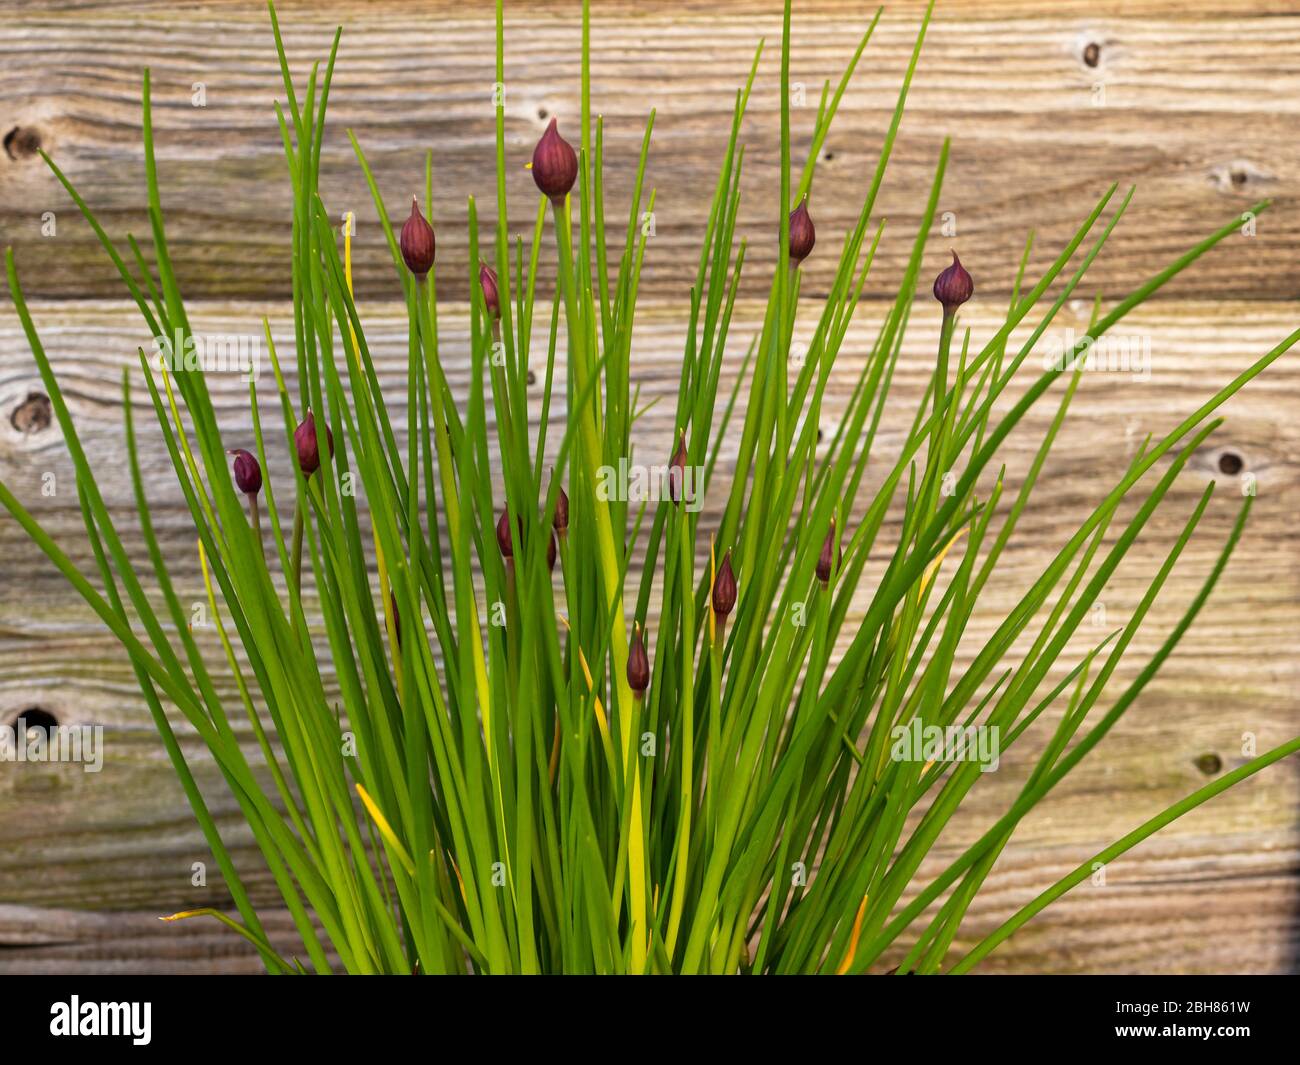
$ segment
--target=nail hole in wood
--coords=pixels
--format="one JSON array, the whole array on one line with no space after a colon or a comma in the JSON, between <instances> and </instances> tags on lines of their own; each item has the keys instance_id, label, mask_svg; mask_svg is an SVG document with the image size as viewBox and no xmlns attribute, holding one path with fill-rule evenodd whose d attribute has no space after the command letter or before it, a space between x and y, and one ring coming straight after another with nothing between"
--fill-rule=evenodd
<instances>
[{"instance_id":1,"label":"nail hole in wood","mask_svg":"<svg viewBox=\"0 0 1300 1065\"><path fill-rule=\"evenodd\" d=\"M539 107L538 112L538 116L539 120L545 121L549 116L548 110L544 107Z\"/></svg>"},{"instance_id":2,"label":"nail hole in wood","mask_svg":"<svg viewBox=\"0 0 1300 1065\"><path fill-rule=\"evenodd\" d=\"M829 163L833 161L835 157L834 151L830 150L826 150L824 153L824 161Z\"/></svg>"},{"instance_id":3,"label":"nail hole in wood","mask_svg":"<svg viewBox=\"0 0 1300 1065\"><path fill-rule=\"evenodd\" d=\"M53 714L39 707L29 707L17 713L12 724L16 733L24 733L32 729L41 729L47 732L58 728L58 720Z\"/></svg>"},{"instance_id":4,"label":"nail hole in wood","mask_svg":"<svg viewBox=\"0 0 1300 1065\"><path fill-rule=\"evenodd\" d=\"M1208 776L1213 776L1219 773L1223 769L1222 759L1216 753L1208 752L1197 757L1194 763L1199 771Z\"/></svg>"},{"instance_id":5,"label":"nail hole in wood","mask_svg":"<svg viewBox=\"0 0 1300 1065\"><path fill-rule=\"evenodd\" d=\"M41 146L41 139L38 129L27 127L15 126L3 137L3 146L10 159L16 161L34 156L39 150Z\"/></svg>"},{"instance_id":6,"label":"nail hole in wood","mask_svg":"<svg viewBox=\"0 0 1300 1065\"><path fill-rule=\"evenodd\" d=\"M1230 180L1233 186L1239 188L1245 186L1248 180L1248 176L1245 171L1234 167L1230 172Z\"/></svg>"},{"instance_id":7,"label":"nail hole in wood","mask_svg":"<svg viewBox=\"0 0 1300 1065\"><path fill-rule=\"evenodd\" d=\"M1084 64L1091 68L1097 67L1099 63L1101 51L1101 47L1099 43L1095 42L1089 42L1083 50L1082 57Z\"/></svg>"},{"instance_id":8,"label":"nail hole in wood","mask_svg":"<svg viewBox=\"0 0 1300 1065\"><path fill-rule=\"evenodd\" d=\"M1221 473L1227 476L1236 476L1244 469L1244 461L1240 455L1231 451L1225 451L1219 456L1218 467Z\"/></svg>"},{"instance_id":9,"label":"nail hole in wood","mask_svg":"<svg viewBox=\"0 0 1300 1065\"><path fill-rule=\"evenodd\" d=\"M51 425L52 419L51 403L46 395L36 392L31 392L24 401L15 408L11 416L11 423L16 430L27 435L45 430Z\"/></svg>"},{"instance_id":10,"label":"nail hole in wood","mask_svg":"<svg viewBox=\"0 0 1300 1065\"><path fill-rule=\"evenodd\" d=\"M529 369L527 376L527 384L531 386L535 385L537 380L535 371Z\"/></svg>"}]
</instances>

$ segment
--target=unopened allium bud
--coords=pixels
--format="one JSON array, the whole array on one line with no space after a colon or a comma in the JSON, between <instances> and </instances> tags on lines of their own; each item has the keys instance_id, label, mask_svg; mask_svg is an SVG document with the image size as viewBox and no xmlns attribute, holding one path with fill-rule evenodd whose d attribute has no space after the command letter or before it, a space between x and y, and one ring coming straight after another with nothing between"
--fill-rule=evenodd
<instances>
[{"instance_id":1,"label":"unopened allium bud","mask_svg":"<svg viewBox=\"0 0 1300 1065\"><path fill-rule=\"evenodd\" d=\"M553 571L557 557L557 543L555 533L551 532L549 536L547 551L547 559L548 569Z\"/></svg>"},{"instance_id":2,"label":"unopened allium bud","mask_svg":"<svg viewBox=\"0 0 1300 1065\"><path fill-rule=\"evenodd\" d=\"M553 118L535 149L532 161L532 173L537 187L557 205L561 205L572 188L577 177L578 163L575 151L558 133L557 119Z\"/></svg>"},{"instance_id":3,"label":"unopened allium bud","mask_svg":"<svg viewBox=\"0 0 1300 1065\"><path fill-rule=\"evenodd\" d=\"M937 276L933 288L934 297L942 304L945 317L953 315L959 306L971 298L974 290L973 278L962 266L955 251L951 253L954 262Z\"/></svg>"},{"instance_id":4,"label":"unopened allium bud","mask_svg":"<svg viewBox=\"0 0 1300 1065\"><path fill-rule=\"evenodd\" d=\"M503 509L496 526L496 536L500 552L506 560L511 560L513 556L513 547L507 509Z\"/></svg>"},{"instance_id":5,"label":"unopened allium bud","mask_svg":"<svg viewBox=\"0 0 1300 1065\"><path fill-rule=\"evenodd\" d=\"M310 477L320 467L320 457L317 436L317 430L313 413L308 409L305 419L295 430L294 439L300 468L306 477ZM332 433L326 425L324 433L330 456L333 455Z\"/></svg>"},{"instance_id":6,"label":"unopened allium bud","mask_svg":"<svg viewBox=\"0 0 1300 1065\"><path fill-rule=\"evenodd\" d=\"M686 468L688 456L685 429L679 430L678 445L670 460L668 474L670 499L676 504L681 502L685 484Z\"/></svg>"},{"instance_id":7,"label":"unopened allium bud","mask_svg":"<svg viewBox=\"0 0 1300 1065\"><path fill-rule=\"evenodd\" d=\"M815 244L815 228L807 208L806 196L789 216L789 256L792 265L796 267L812 252Z\"/></svg>"},{"instance_id":8,"label":"unopened allium bud","mask_svg":"<svg viewBox=\"0 0 1300 1065\"><path fill-rule=\"evenodd\" d=\"M500 307L498 281L496 273L484 263L480 263L479 281L482 291L486 308L489 314L494 318L500 318Z\"/></svg>"},{"instance_id":9,"label":"unopened allium bud","mask_svg":"<svg viewBox=\"0 0 1300 1065\"><path fill-rule=\"evenodd\" d=\"M816 578L825 585L829 582L832 571L832 560L834 560L834 569L838 571L842 558L842 549L837 550L835 536L835 521L832 517L829 530L816 564Z\"/></svg>"},{"instance_id":10,"label":"unopened allium bud","mask_svg":"<svg viewBox=\"0 0 1300 1065\"><path fill-rule=\"evenodd\" d=\"M257 458L246 450L236 449L228 452L233 458L233 474L236 485L242 493L248 496L256 496L260 491L262 484L262 473Z\"/></svg>"},{"instance_id":11,"label":"unopened allium bud","mask_svg":"<svg viewBox=\"0 0 1300 1065\"><path fill-rule=\"evenodd\" d=\"M633 638L628 652L627 671L627 680L635 698L640 699L648 686L650 678L650 668L642 631L639 626L634 625Z\"/></svg>"},{"instance_id":12,"label":"unopened allium bud","mask_svg":"<svg viewBox=\"0 0 1300 1065\"><path fill-rule=\"evenodd\" d=\"M553 526L556 532L562 537L566 534L569 522L569 500L562 486L558 489L558 493L553 521Z\"/></svg>"},{"instance_id":13,"label":"unopened allium bud","mask_svg":"<svg viewBox=\"0 0 1300 1065\"><path fill-rule=\"evenodd\" d=\"M404 260L409 270L419 279L423 280L435 262L435 236L433 228L420 212L417 199L413 196L411 212L400 233L400 249Z\"/></svg>"},{"instance_id":14,"label":"unopened allium bud","mask_svg":"<svg viewBox=\"0 0 1300 1065\"><path fill-rule=\"evenodd\" d=\"M725 620L733 610L737 599L737 584L730 558L730 550L724 556L723 560L715 576L712 593L712 608L718 619Z\"/></svg>"}]
</instances>

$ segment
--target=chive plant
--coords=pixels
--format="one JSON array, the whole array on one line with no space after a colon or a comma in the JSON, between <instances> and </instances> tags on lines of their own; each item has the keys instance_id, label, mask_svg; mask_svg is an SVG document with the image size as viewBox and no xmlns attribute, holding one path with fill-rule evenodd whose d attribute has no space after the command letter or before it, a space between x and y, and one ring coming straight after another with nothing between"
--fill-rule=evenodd
<instances>
[{"instance_id":1,"label":"chive plant","mask_svg":"<svg viewBox=\"0 0 1300 1065\"><path fill-rule=\"evenodd\" d=\"M737 232L744 153L739 136L763 47L736 98L693 279L664 496L637 501L603 490L602 470L628 457L638 411L633 326L653 193L643 182L654 117L647 122L622 234L606 208L602 121L591 114L589 14L583 4L581 114L549 125L531 160L539 195L530 239L508 230L505 113L496 108L495 239L480 247L477 207L469 201L471 372L467 395L452 394L439 347L432 168L398 233L357 138L352 138L410 315L406 394L384 394L351 287L350 233L318 192L319 159L339 40L303 86L294 82L271 8L287 104L276 109L293 196L293 348L287 367L266 326L279 418L250 384L251 442L219 426L203 373L140 362L123 380L126 443L152 593L109 512L7 255L8 285L72 457L94 569L81 573L5 485L0 500L121 642L238 913L207 912L250 940L272 972L864 973L897 961L897 972L967 971L1053 899L1178 816L1300 748L1298 738L1219 777L1084 863L978 942L961 930L968 909L1021 820L1104 738L1145 689L1200 611L1241 535L1249 498L1197 597L1126 687L1109 683L1206 510L1214 485L1193 506L1129 620L1074 661L1066 646L1192 455L1217 425L1216 409L1300 339L1295 331L1159 439L1151 440L982 644L967 628L1012 536L1081 378L1068 360L1019 391L1024 364L1123 216L1132 195L1109 188L1039 279L1027 278L1028 246L1004 321L990 337L973 337L959 319L975 281L956 258L933 284L943 317L932 379L896 459L883 459L878 490L862 487L914 301L949 151L944 144L904 271L859 375L847 380L835 367L882 237L875 210L930 17L924 19L855 223L841 239L814 236L814 164L880 15L868 26L837 84L825 83L802 167L795 169L789 87L791 12L786 2L781 47L781 179L770 192L779 253L760 330L738 340L730 330L747 251ZM1004 752L1033 729L1046 741L1006 813L932 880L917 871L981 774L973 760L897 756L891 736L911 725L996 728ZM137 448L131 391L142 380L191 516L222 661L202 656L154 530ZM123 252L51 158L46 160L100 240L154 337L192 335L167 243L145 72L142 117L152 266L133 238ZM270 941L184 757L174 721L202 738L246 820L302 945L283 954ZM1056 415L1014 500L1005 498L998 448L1027 412L1055 389ZM1223 225L1091 323L1093 339L1242 226L1240 217ZM802 263L813 255L837 262L824 299L801 299ZM838 431L819 448L818 417L833 379L849 398ZM887 560L880 583L855 600L869 555ZM790 356L796 321L814 321L805 359ZM531 418L525 385L534 370L544 381L539 419ZM747 350L737 381L724 389L724 356ZM497 0L496 81L504 81L502 2ZM292 477L272 478L269 454L293 455ZM219 697L217 674L233 679L237 702ZM902 513L897 537L881 536L887 513ZM724 439L737 449L734 470L718 461ZM304 581L318 593L319 613L304 610ZM707 523L687 491L715 501ZM537 284L554 263L555 291Z\"/></svg>"}]
</instances>

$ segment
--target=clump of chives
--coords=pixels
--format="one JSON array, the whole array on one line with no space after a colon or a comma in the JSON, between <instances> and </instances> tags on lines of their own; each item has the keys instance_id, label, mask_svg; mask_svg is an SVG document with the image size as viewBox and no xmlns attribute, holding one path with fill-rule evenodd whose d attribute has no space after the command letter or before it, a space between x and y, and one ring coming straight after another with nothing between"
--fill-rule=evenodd
<instances>
[{"instance_id":1,"label":"clump of chives","mask_svg":"<svg viewBox=\"0 0 1300 1065\"><path fill-rule=\"evenodd\" d=\"M581 503L584 519L570 537L567 495L559 488L551 528L544 528L548 565L554 567L560 546L575 563L574 580L565 582L570 616L583 617L555 662L550 681L530 684L533 669L555 647L511 640L503 658L499 641L482 640L475 613L475 560L442 550L431 568L428 552L443 527L477 526L479 510L466 522L467 508L483 501L466 487L467 476L491 472L474 467L491 420L483 391L470 394L474 419L459 423L441 371L433 300L411 301L412 412L416 399L433 400L433 423L409 422L412 466L404 499L383 396L360 375L346 381L342 401L356 400L368 386L370 403L335 408L337 423L355 435L358 472L367 488L372 531L388 621L400 653L402 620L388 574L398 573L430 592L407 601L418 623L427 602L438 646L432 656L413 655L400 672L393 704L388 686L368 691L374 670L354 671L340 706L321 685L317 642L278 640L269 656L255 639L244 644L262 689L259 693L275 712L273 697L290 689L295 697L277 708L283 719L311 727L295 729L304 758L289 765L295 777L306 764L314 776L292 789L275 773L288 824L268 834L268 817L248 821L267 857L289 865L283 883L312 883L314 912L299 923L307 955L319 971L329 971L335 956L349 969L386 972L539 972L626 969L635 972L862 972L904 931L916 943L902 971L924 973L937 971L986 868L984 858L1005 844L1004 822L946 874L903 904L902 892L911 886L912 857L924 857L926 832L904 840L888 833L906 823L916 798L927 793L894 759L863 762L877 747L875 729L889 728L897 707L931 690L971 690L984 678L916 673L924 645L913 642L916 625L897 624L926 603L923 591L955 538L954 531L967 531L969 491L938 505L909 493L903 565L893 575L913 573L918 584L891 578L874 591L866 621L855 630L841 613L823 610L808 642L784 625L767 626L766 610L738 615L740 656L723 684L721 633L737 605L738 587L729 551L706 588L691 565L698 533L683 513L670 531L671 555L659 553L665 514L658 513L634 616L645 616L655 576L665 574L664 609L657 629L658 646L668 652L661 660L653 711L644 722L668 745L656 767L636 757L635 744L642 724L638 707L652 678L644 628L635 624L629 646L624 629L626 568L631 568L639 529L628 530L628 507L596 505L587 494ZM589 484L602 459L627 448L630 424L637 418L626 339L630 341L636 293L631 254L622 261L612 288L594 249L604 247L599 125L595 153L584 157L584 179L595 178L591 203L581 219L582 245L575 249L564 212L578 173L578 156L552 122L534 152L534 179L556 208L559 294L568 301L564 341L573 381L584 371L607 415L582 426L589 435L574 451L574 484ZM757 597L769 586L776 589L796 556L802 569L812 545L794 516L795 476L784 491L779 470L765 481L739 476L734 482L718 538L735 543L737 515L743 512L749 533L742 556ZM989 404L963 393L964 374L950 393L945 368L957 309L973 295L974 282L954 257L935 282L935 298L944 306L932 428L905 438L904 451L876 502L883 505L928 435L938 454L946 454L952 424L976 428L983 440L992 399L1005 382L990 378ZM735 426L709 440L716 405L711 391L727 347L727 327L710 316L699 338L692 337L682 364L693 405L683 404L679 418L696 426L699 452L714 454ZM774 439L781 446L768 454L795 469L817 458L812 444L787 433L808 410L806 389L784 390L776 379L746 411L741 439L757 428L765 452ZM371 603L368 567L348 554L356 549L354 523L323 524L313 553L323 603ZM356 861L316 863L293 843L292 834L332 854L338 818L347 819L347 805L330 793L327 818L318 818L320 781L354 777L366 813L383 838L383 855L358 847ZM146 648L127 646L138 672L149 672L205 738L235 785L257 797L243 758L232 758L194 692ZM329 259L331 248L309 239L307 255L293 257L295 309L310 321L319 307L335 305L352 297L346 237L343 274ZM860 884L861 863L835 859L832 849L822 861L815 880L792 893L784 887L784 869L762 870L763 862L785 852L817 854L824 829L828 840L849 840L849 849L884 854L867 885ZM315 167L306 165L320 145L324 98L310 93L304 115L295 100L287 70L285 83L302 143L286 143L295 194L320 204ZM520 632L551 634L552 598L530 599L514 586L513 550L526 535L520 517L503 512L494 529L509 572L510 616L526 621ZM222 568L222 589L245 603L258 603L273 617L278 600L266 594L265 568L238 565L247 538L216 536L212 564ZM435 233L415 202L398 241L403 282L407 271L424 283L434 264ZM831 458L807 481L803 512L830 499L851 513L853 490L843 490L847 477L856 486L870 449L853 472ZM861 655L844 657L839 667L827 664L846 639L871 659L889 633L887 695L871 715L870 689L856 686ZM722 291L732 270L738 279L741 258L720 234L707 238L700 292ZM305 967L280 958L266 940L237 876L226 874L245 926L235 925L255 944L273 972ZM507 892L484 890L481 855L510 855L512 839L540 843L509 875ZM495 343L503 339L500 312L509 308L509 278L479 262L479 284ZM815 249L815 229L803 194L789 217L788 268L795 272ZM321 447L333 446L327 426L324 446L310 411L295 431L290 423L297 459L306 478L319 468ZM371 759L340 760L336 733L342 717L367 723ZM373 662L383 649L363 646L374 641L370 622L353 632L354 610L336 609L328 621L332 647L336 636L349 637ZM511 492L536 491L544 459L524 440L510 481ZM779 349L802 310L769 302L764 356ZM854 306L844 295L851 290L855 264L846 261L830 287L825 310L847 325ZM233 453L235 485L248 497L254 520L262 470L247 452ZM201 437L215 421L209 401L186 388L180 389L206 457L220 444ZM79 478L100 528L115 541L112 522L71 432ZM1042 907L1031 903L973 950L952 971L965 971ZM816 562L816 576L826 589L843 563L834 519ZM687 453L684 429L672 455L669 490L675 504L685 500ZM1294 343L1294 336L1221 393L1179 431L1200 423L1207 413ZM1150 450L1135 479L1165 454L1177 456L1176 468L1203 438L1186 445L1173 435ZM695 614L708 598L714 639L706 675L695 657L702 634ZM712 218L735 220L740 183L720 182ZM417 466L424 464L432 484L433 452L444 476L440 515L438 496L418 493ZM300 585L305 497L299 496L293 549L294 588ZM1203 789L1143 828L1145 835L1217 792ZM961 887L928 929L911 929L961 876ZM1015 685L1006 698L1008 721L1018 720L1033 686ZM533 322L532 263L519 297L520 321ZM513 408L503 407L493 389L498 443L506 444ZM1057 751L1070 748L1068 727L1088 718L1089 704L1065 715ZM795 675L816 713L783 704ZM469 446L468 469L447 470L452 439ZM1006 642L993 650L1006 655L1031 609L1008 618ZM862 716L820 713L822 706L862 700ZM1249 773L1300 748L1299 739L1249 764ZM9 258L10 288L30 336L35 337ZM970 352L970 373L989 365L996 343ZM822 143L839 95L818 115L814 144ZM876 541L872 525L858 531L857 557L867 557ZM824 338L823 364L829 373L844 334ZM1042 896L1046 902L1088 875L1085 866ZM1236 228L1228 225L1175 267L1168 277ZM1046 790L1064 775L1069 759L1036 777ZM561 728L570 713L593 714L596 727ZM307 830L294 795L318 799ZM508 263L505 198L496 262ZM573 864L574 876L551 877L551 855ZM291 597L294 625L310 638L298 597ZM866 781L865 802L848 801L850 781ZM943 624L955 626L952 646L966 635L954 610ZM920 268L925 240L917 241L908 277ZM194 521L203 532L212 510L194 506ZM988 462L987 455L967 466L968 485ZM816 157L814 150L798 187L808 189ZM379 552L380 532L397 550L388 560ZM592 750L564 749L564 773L560 768L561 745L592 743ZM526 325L513 338L526 361ZM34 338L33 349L45 375L53 375ZM0 502L16 513L15 500L0 486ZM409 730L405 725L422 718L438 728ZM57 389L50 387L62 420L69 419ZM782 163L790 163L790 137L782 136ZM265 688L264 675L281 673L276 690ZM564 827L567 810L581 814L573 830ZM164 251L161 218L154 229L158 253ZM789 209L788 178L782 177L782 209ZM933 206L920 224L922 237L931 229ZM302 382L304 394L316 395L320 381ZM1046 574L1037 587L1045 598L1053 585ZM734 145L727 150L727 172L738 162ZM358 320L351 321L353 351L361 334ZM746 507L745 485L762 484ZM1110 500L1121 499L1134 482L1122 483ZM621 665L626 673L627 690L614 683ZM1024 410L995 425L1003 433ZM591 111L584 112L584 143L589 139ZM322 333L334 324L329 313L319 317ZM462 755L469 774L448 766ZM498 65L504 66L504 39L498 37ZM898 294L900 307L912 297L911 287ZM998 537L989 558L989 567L1004 541ZM1000 654L981 655L991 670ZM176 463L182 483L190 475L184 464ZM145 612L148 598L130 589ZM449 585L458 611L448 613ZM156 200L156 178L150 172L150 196ZM601 753L609 770L608 784L599 765ZM600 320L585 314L600 302ZM920 510L912 509L914 497L928 501ZM537 741L551 733L549 752ZM1078 540L1102 519L1091 519ZM510 780L525 789L511 796ZM880 160L882 174L892 133ZM413 676L418 683L403 687L403 678ZM607 334L618 337L614 345L603 344ZM707 700L707 721L697 713Z\"/></svg>"}]
</instances>

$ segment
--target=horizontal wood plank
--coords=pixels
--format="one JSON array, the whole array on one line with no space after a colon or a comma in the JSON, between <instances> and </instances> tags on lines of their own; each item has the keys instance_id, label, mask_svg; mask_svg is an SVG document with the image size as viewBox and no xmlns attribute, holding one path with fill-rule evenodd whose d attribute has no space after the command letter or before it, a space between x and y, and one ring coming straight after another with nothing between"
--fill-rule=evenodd
<instances>
[{"instance_id":1,"label":"horizontal wood plank","mask_svg":"<svg viewBox=\"0 0 1300 1065\"><path fill-rule=\"evenodd\" d=\"M1208 479L1221 484L1204 521L1110 689L1112 699L1158 645L1202 582L1237 512L1243 475L1253 475L1258 493L1250 527L1210 605L1152 686L1111 736L1020 829L972 913L971 934L991 928L1043 887L1176 798L1242 762L1246 733L1264 749L1300 732L1300 546L1293 517L1300 508L1300 359L1289 356L1228 403L1225 424L1193 461L1103 596L1105 615L1070 645L1074 661L1106 631L1126 621ZM219 968L256 965L211 927L142 925L131 910L152 914L228 901L138 694L129 662L9 517L0 518L0 724L35 706L66 722L105 725L105 765L96 775L74 766L0 765L0 901L29 909L0 928L0 967L190 971L210 956ZM1248 781L1111 866L1106 887L1083 886L1006 945L991 964L997 970L1134 971L1279 971L1300 959L1299 767L1291 761ZM1150 374L1087 373L1026 515L960 651L959 668L1115 480L1147 433L1164 433L1293 328L1294 310L1286 304L1188 302L1142 309L1118 331L1150 344ZM120 304L39 302L32 308L110 508L145 576L148 568L135 528L123 450L119 372L142 341L141 326ZM90 566L61 434L43 418L39 383L15 318L0 315L0 478L28 504L78 565ZM649 306L640 319L632 369L645 401L659 397L636 428L638 455L667 453L684 324L674 311ZM859 511L896 453L929 374L939 319L926 302L914 314ZM147 409L136 410L157 524L182 599L202 597L189 521ZM976 788L927 870L977 836L1014 797L1040 745L1028 739ZM272 905L275 891L211 762L190 736L195 772L256 898ZM405 389L405 313L389 303L361 308L381 381L396 394ZM264 315L283 344L293 328L286 304L197 304L192 314L198 333L255 334ZM871 305L860 311L834 374L822 428L830 432L882 315ZM229 447L248 443L247 387L233 375L214 375L209 382ZM1056 407L1034 410L1004 447L1010 497ZM440 326L450 380L463 393L469 378L464 306L447 305ZM762 312L749 302L738 309L725 371L730 380ZM103 911L53 943L39 940L48 910ZM997 302L980 294L964 316L978 342L997 328ZM898 530L888 521L858 594L864 606ZM735 457L726 447L702 520L717 523L719 495ZM1084 331L1089 306L1071 305L1052 329ZM275 425L268 370L264 377L264 425ZM214 664L220 652L210 631L200 639ZM195 861L209 866L207 884L193 884ZM1241 474L1224 475L1225 454L1241 460ZM40 494L44 473L55 474L56 495ZM287 466L273 459L269 475L282 484ZM1026 384L1039 367L1032 357L1022 374Z\"/></svg>"},{"instance_id":2,"label":"horizontal wood plank","mask_svg":"<svg viewBox=\"0 0 1300 1065\"><path fill-rule=\"evenodd\" d=\"M952 245L972 264L984 293L1007 292L1028 229L1038 232L1034 263L1047 262L1112 181L1139 187L1129 214L1097 267L1097 282L1108 295L1128 290L1210 231L1264 198L1274 201L1253 238L1236 240L1169 290L1175 297L1291 298L1293 250L1300 233L1300 142L1292 135L1300 99L1300 16L1285 2L1238 5L1118 0L1043 6L1019 0L940 4L875 218L889 221L869 299L891 294L908 251L944 136L953 144L939 212L952 218L933 234L927 277ZM42 147L65 169L116 239L146 234L139 104L141 68L151 66L162 195L180 284L193 297L279 298L288 295L289 194L272 103L283 94L264 5L257 0L201 5L131 1L108 5L45 1L0 6L0 243L13 245L30 295L77 298L120 295L119 283L69 199L35 153ZM346 23L322 156L322 193L335 216L355 210L359 223L356 274L360 293L381 299L397 292L390 258L345 131L352 128L368 154L392 213L423 183L423 152L432 150L442 292L452 299L467 293L467 197L478 198L481 219L495 217L492 6L386 0L361 6L286 0L279 6L293 68L304 81L311 61L326 56L335 23ZM779 159L779 4L620 3L594 5L592 95L604 118L608 214L622 227L646 113L658 109L648 182L657 189L654 230L642 285L646 296L684 298L734 100L761 37L768 41L743 133L747 150L739 231L751 244L744 292L760 296L774 259ZM807 266L810 294L827 286L843 234L856 218L913 43L922 5L889 4L818 161L812 203L821 243ZM551 115L572 140L577 138L579 19L574 4L508 3L505 106L511 231L530 234L538 197L524 165ZM793 52L795 165L804 162L823 80L837 79L871 10L845 0L799 2ZM43 236L46 211L55 215L56 235Z\"/></svg>"}]
</instances>

